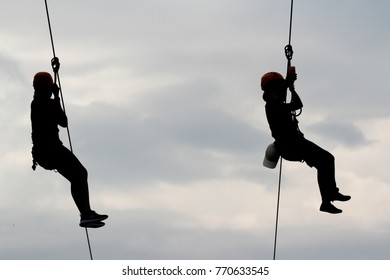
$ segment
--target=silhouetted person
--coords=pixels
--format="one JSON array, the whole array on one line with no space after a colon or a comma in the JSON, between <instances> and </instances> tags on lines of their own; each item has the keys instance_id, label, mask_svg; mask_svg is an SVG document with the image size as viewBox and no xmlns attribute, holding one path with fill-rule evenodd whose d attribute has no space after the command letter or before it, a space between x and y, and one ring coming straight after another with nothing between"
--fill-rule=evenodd
<instances>
[{"instance_id":1,"label":"silhouetted person","mask_svg":"<svg viewBox=\"0 0 390 280\"><path fill-rule=\"evenodd\" d=\"M322 199L322 203L319 210L335 214L343 212L334 206L331 202L336 201L347 201L352 197L341 194L336 186L335 175L335 159L332 154L304 138L303 133L299 130L298 123L295 115L295 111L303 107L302 101L296 92L294 86L294 82L296 79L295 68L289 68L288 74L285 80L281 74L275 72L269 72L262 76L261 81L261 87L264 92L263 98L266 103L265 107L267 119L273 136L275 140L274 144L277 151L284 159L291 161L305 161L308 166L317 168L317 175L318 183ZM290 103L286 103L287 89L291 91L291 99Z\"/></svg>"},{"instance_id":2,"label":"silhouetted person","mask_svg":"<svg viewBox=\"0 0 390 280\"><path fill-rule=\"evenodd\" d=\"M90 208L89 194L87 177L88 175L87 171L73 153L64 146L60 140L58 125L62 127L67 127L68 123L67 118L60 104L59 89L57 85L53 83L52 76L46 72L39 72L34 76L33 85L35 91L33 100L31 104L32 139L33 145L32 151L33 157L33 170L38 163L43 169L52 170L56 170L71 183L71 193L74 201L81 215L80 224L81 227L100 227L104 225L103 221L109 216L98 214ZM53 94L55 98L51 98Z\"/></svg>"}]
</instances>

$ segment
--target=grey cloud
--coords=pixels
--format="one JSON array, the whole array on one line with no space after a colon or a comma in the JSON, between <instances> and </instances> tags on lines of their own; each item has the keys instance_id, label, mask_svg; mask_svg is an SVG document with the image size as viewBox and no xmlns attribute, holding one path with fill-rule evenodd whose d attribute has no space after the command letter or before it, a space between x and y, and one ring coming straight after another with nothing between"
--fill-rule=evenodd
<instances>
[{"instance_id":1,"label":"grey cloud","mask_svg":"<svg viewBox=\"0 0 390 280\"><path fill-rule=\"evenodd\" d=\"M119 1L52 1L50 6L57 53L62 63L61 72L74 151L90 172L91 198L98 203L125 188L133 188L127 194L145 187L149 191L158 191L155 185L167 183L190 188L204 182L211 186L228 182L258 183L261 191L276 193L278 171L265 169L261 164L265 148L271 140L268 127L260 128L247 121L264 117L263 104L259 96L258 75L269 70L283 71L286 63L283 48L287 40L289 6L273 1L146 1ZM78 214L69 195L68 182L53 172L31 171L29 108L32 95L31 80L33 72L48 69L51 53L46 20L43 6L26 2L22 10L14 0L4 4L4 11L13 11L0 18L3 37L1 55L1 149L3 172L1 177L2 217L0 228L2 235L0 259L89 259L84 232L77 226ZM388 116L387 51L389 44L386 34L388 2L359 1L351 14L352 1L340 3L336 7L326 2L303 1L295 11L293 41L295 63L299 76L297 87L305 105L304 117L310 117L310 110L315 110L314 116L327 121L305 127L302 120L303 131L308 138L319 137L319 145L341 145L352 148L358 158L361 147L372 148L374 153L380 153L375 145L370 146L370 136L356 125L363 119L375 120ZM90 232L97 259L155 259L159 258L202 259L271 259L274 224L268 220L261 225L268 230L219 228L213 230L194 226L196 222L181 212L151 207L144 209L107 210L110 217L105 228ZM356 213L347 212L339 217L318 217L315 208L307 221L298 215L289 220L293 226L281 222L279 257L286 259L387 259L388 225L376 211L381 211L371 200L364 197L365 211L372 211L369 219L375 221L372 229L355 228L361 204L348 204ZM337 169L340 180L353 180L353 186L386 182L386 178L362 174L347 159L348 171ZM310 180L307 184L315 184L315 176L300 171L315 172L303 167L285 169L287 182L285 190L292 187L292 183ZM286 212L291 212L316 198L306 192ZM375 196L387 197L385 185ZM380 147L385 146L379 135L375 135ZM273 215L274 209L266 209L267 214ZM62 132L62 140L66 143L66 134Z\"/></svg>"},{"instance_id":2,"label":"grey cloud","mask_svg":"<svg viewBox=\"0 0 390 280\"><path fill-rule=\"evenodd\" d=\"M106 177L116 177L131 181L135 180L156 181L154 180L191 182L195 180L203 180L207 178L218 178L222 176L221 171L229 158L234 161L242 162L256 158L256 166L260 167L260 161L268 136L251 125L236 118L216 106L214 99L215 89L200 84L187 84L159 91L158 96L119 107L102 103L96 103L89 106L72 109L75 122L72 127L76 134L83 136L79 139L80 153L85 153L85 158L92 162L100 162L101 167L110 166L110 171L101 172ZM224 154L228 158L220 159L214 153Z\"/></svg>"},{"instance_id":3,"label":"grey cloud","mask_svg":"<svg viewBox=\"0 0 390 280\"><path fill-rule=\"evenodd\" d=\"M365 134L357 127L350 123L341 122L333 121L323 121L309 126L308 131L314 133L324 139L324 142L336 143L351 148L358 148L370 144L370 140L366 138Z\"/></svg>"}]
</instances>

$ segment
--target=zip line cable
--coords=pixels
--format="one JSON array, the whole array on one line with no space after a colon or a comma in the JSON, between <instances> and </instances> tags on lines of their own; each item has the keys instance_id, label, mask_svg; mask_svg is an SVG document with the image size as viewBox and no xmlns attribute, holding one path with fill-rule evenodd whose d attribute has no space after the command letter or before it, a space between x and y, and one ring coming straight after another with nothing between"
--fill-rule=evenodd
<instances>
[{"instance_id":1,"label":"zip line cable","mask_svg":"<svg viewBox=\"0 0 390 280\"><path fill-rule=\"evenodd\" d=\"M280 166L279 173L278 186L277 201L277 205L275 223L274 243L273 254L273 260L277 259L276 258L277 239L278 229L279 214L280 202L281 184L282 174L282 163L283 159L280 155ZM285 48L285 53L287 60L287 72L291 64L291 62L293 54L293 50L291 44L292 30L293 8L293 0L291 0L290 14L289 29L288 44Z\"/></svg>"},{"instance_id":2,"label":"zip line cable","mask_svg":"<svg viewBox=\"0 0 390 280\"><path fill-rule=\"evenodd\" d=\"M54 43L52 30L48 7L47 0L45 0L46 15L47 17L48 24L50 36L51 44L53 55L53 59L51 60L51 64L53 69L54 75L54 83L58 82L59 91L61 96L62 107L66 116L66 112L65 105L62 90L60 79L59 72L60 65L58 57L56 57ZM92 260L93 260L92 251L90 243L88 231L87 227L85 227L86 236L89 250L90 258ZM66 128L67 130L68 139L70 148L70 150L73 154L73 149L71 139L69 127L69 123Z\"/></svg>"}]
</instances>

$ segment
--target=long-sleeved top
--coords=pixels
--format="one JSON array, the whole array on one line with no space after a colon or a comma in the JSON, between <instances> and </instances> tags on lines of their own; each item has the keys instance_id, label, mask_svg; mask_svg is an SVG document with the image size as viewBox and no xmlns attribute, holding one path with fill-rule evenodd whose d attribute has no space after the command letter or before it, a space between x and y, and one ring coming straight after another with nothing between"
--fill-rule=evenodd
<instances>
[{"instance_id":1,"label":"long-sleeved top","mask_svg":"<svg viewBox=\"0 0 390 280\"><path fill-rule=\"evenodd\" d=\"M32 138L33 144L35 148L44 148L52 146L61 145L62 143L59 137L59 132L58 125L63 127L67 127L68 123L67 118L64 112L61 107L59 97L52 99L43 97L36 93L35 92L34 98L31 104L31 114L32 134Z\"/></svg>"},{"instance_id":2,"label":"long-sleeved top","mask_svg":"<svg viewBox=\"0 0 390 280\"><path fill-rule=\"evenodd\" d=\"M292 142L298 140L304 136L300 131L298 126L298 122L293 112L303 107L301 100L295 90L292 90L292 97L290 103L285 103L273 101L268 101L265 107L267 119L271 130L272 135L276 142L276 144L283 145L287 145Z\"/></svg>"}]
</instances>

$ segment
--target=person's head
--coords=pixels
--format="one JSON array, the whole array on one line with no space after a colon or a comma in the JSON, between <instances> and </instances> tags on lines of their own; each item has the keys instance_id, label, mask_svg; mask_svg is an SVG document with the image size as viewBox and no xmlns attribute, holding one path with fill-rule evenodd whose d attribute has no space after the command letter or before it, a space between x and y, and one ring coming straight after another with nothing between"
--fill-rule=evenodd
<instances>
[{"instance_id":1,"label":"person's head","mask_svg":"<svg viewBox=\"0 0 390 280\"><path fill-rule=\"evenodd\" d=\"M35 92L50 97L52 93L54 83L51 74L50 74L46 72L39 72L37 73L36 73L33 79L33 85Z\"/></svg>"},{"instance_id":2,"label":"person's head","mask_svg":"<svg viewBox=\"0 0 390 280\"><path fill-rule=\"evenodd\" d=\"M284 102L286 98L287 93L287 89L286 82L284 78L280 73L274 72L269 72L265 74L264 74L261 79L261 89L264 91L263 98L266 102L270 101L279 102Z\"/></svg>"}]
</instances>

